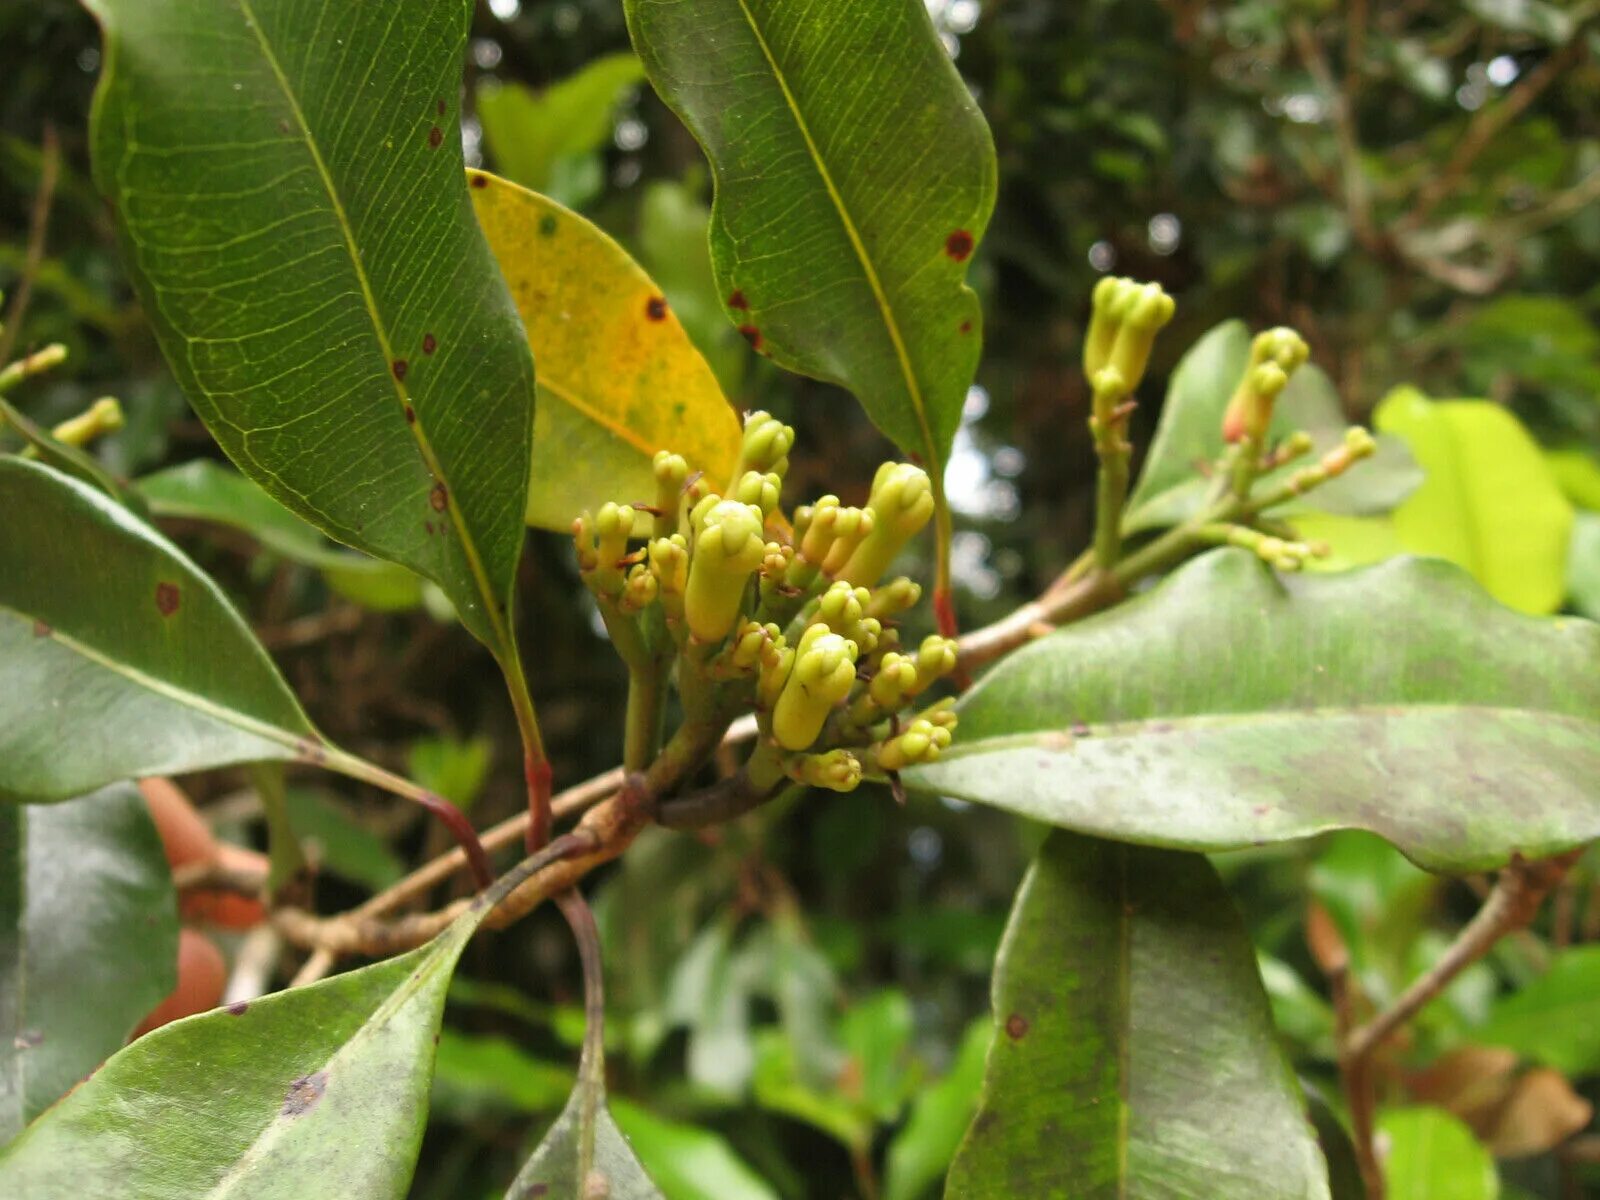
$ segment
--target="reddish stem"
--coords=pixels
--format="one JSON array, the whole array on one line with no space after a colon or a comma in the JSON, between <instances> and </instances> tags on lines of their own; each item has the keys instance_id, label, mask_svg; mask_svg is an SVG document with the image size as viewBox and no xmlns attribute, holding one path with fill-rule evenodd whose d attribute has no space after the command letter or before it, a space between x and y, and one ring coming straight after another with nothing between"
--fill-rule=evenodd
<instances>
[{"instance_id":1,"label":"reddish stem","mask_svg":"<svg viewBox=\"0 0 1600 1200\"><path fill-rule=\"evenodd\" d=\"M549 760L526 755L524 763L529 805L530 819L525 832L525 844L528 853L536 853L549 841L551 824L551 801L553 774Z\"/></svg>"}]
</instances>

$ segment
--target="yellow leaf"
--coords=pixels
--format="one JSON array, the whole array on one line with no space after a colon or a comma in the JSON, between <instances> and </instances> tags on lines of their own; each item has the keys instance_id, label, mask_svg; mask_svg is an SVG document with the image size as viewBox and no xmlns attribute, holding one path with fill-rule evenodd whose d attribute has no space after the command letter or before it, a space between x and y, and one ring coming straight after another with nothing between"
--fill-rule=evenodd
<instances>
[{"instance_id":1,"label":"yellow leaf","mask_svg":"<svg viewBox=\"0 0 1600 1200\"><path fill-rule=\"evenodd\" d=\"M583 508L594 509L607 500L652 502L656 491L650 461L659 449L673 450L721 487L727 486L738 459L741 425L705 360L693 346L659 288L614 240L581 216L544 197L484 172L471 171L469 189L478 220L510 287L533 349L538 392L527 522L539 527L564 531Z\"/></svg>"}]
</instances>

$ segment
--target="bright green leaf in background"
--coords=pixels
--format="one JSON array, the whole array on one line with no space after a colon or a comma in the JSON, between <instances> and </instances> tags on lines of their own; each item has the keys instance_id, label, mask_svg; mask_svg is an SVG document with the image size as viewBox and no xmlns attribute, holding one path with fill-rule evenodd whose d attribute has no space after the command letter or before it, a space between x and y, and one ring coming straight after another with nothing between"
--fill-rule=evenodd
<instances>
[{"instance_id":1,"label":"bright green leaf in background","mask_svg":"<svg viewBox=\"0 0 1600 1200\"><path fill-rule=\"evenodd\" d=\"M600 150L612 139L614 110L623 93L643 80L643 68L632 53L618 53L595 59L567 78L538 91L515 82L486 78L476 88L476 112L483 127L484 138L498 173L521 186L539 192L570 208L581 208L599 194L605 181Z\"/></svg>"},{"instance_id":2,"label":"bright green leaf in background","mask_svg":"<svg viewBox=\"0 0 1600 1200\"><path fill-rule=\"evenodd\" d=\"M1232 319L1213 328L1195 343L1175 368L1141 475L1129 498L1123 529L1130 534L1176 524L1200 511L1213 485L1198 469L1219 459L1225 450L1222 431L1225 410L1249 363L1251 334L1244 322ZM1317 508L1334 514L1386 513L1419 487L1423 477L1401 441L1379 436L1377 453L1354 472L1326 483L1314 493ZM1305 466L1323 453L1342 444L1347 422L1332 382L1320 368L1308 364L1296 372L1275 407L1270 434L1271 441L1301 430L1313 436L1314 454L1263 477L1263 488Z\"/></svg>"},{"instance_id":3,"label":"bright green leaf in background","mask_svg":"<svg viewBox=\"0 0 1600 1200\"><path fill-rule=\"evenodd\" d=\"M1600 461L1592 454L1578 447L1568 447L1563 449L1547 451L1545 457L1559 487L1575 506L1592 511L1600 511Z\"/></svg>"},{"instance_id":4,"label":"bright green leaf in background","mask_svg":"<svg viewBox=\"0 0 1600 1200\"><path fill-rule=\"evenodd\" d=\"M1600 512L1578 512L1575 517L1568 556L1566 590L1576 610L1591 619L1600 620Z\"/></svg>"},{"instance_id":5,"label":"bright green leaf in background","mask_svg":"<svg viewBox=\"0 0 1600 1200\"><path fill-rule=\"evenodd\" d=\"M1306 1119L1301 1095L1277 1040L1247 934L1221 882L1203 857L1109 843L1058 831L1050 834L1019 892L993 977L994 1035L979 1112L950 1172L947 1196L954 1200L1070 1195L1076 1200L1125 1200L1190 1195L1216 1200L1312 1200L1329 1196L1324 1163Z\"/></svg>"},{"instance_id":6,"label":"bright green leaf in background","mask_svg":"<svg viewBox=\"0 0 1600 1200\"><path fill-rule=\"evenodd\" d=\"M1551 962L1549 970L1519 990L1497 999L1487 1022L1472 1033L1474 1040L1487 1045L1506 1046L1523 1056L1554 1067L1574 1079L1600 1072L1600 946L1581 946L1562 950Z\"/></svg>"},{"instance_id":7,"label":"bright green leaf in background","mask_svg":"<svg viewBox=\"0 0 1600 1200\"><path fill-rule=\"evenodd\" d=\"M1510 411L1486 401L1432 401L1414 389L1402 388L1388 395L1375 412L1376 429L1403 438L1425 473L1425 483L1384 522L1332 522L1317 516L1296 520L1301 534L1330 541L1337 566L1385 557L1397 546L1409 552L1444 558L1466 568L1497 600L1530 614L1556 611L1565 595L1565 568L1574 514L1539 447Z\"/></svg>"},{"instance_id":8,"label":"bright green leaf in background","mask_svg":"<svg viewBox=\"0 0 1600 1200\"><path fill-rule=\"evenodd\" d=\"M690 1124L668 1120L621 1100L613 1102L615 1122L667 1200L776 1200L777 1193L747 1166L721 1137Z\"/></svg>"},{"instance_id":9,"label":"bright green leaf in background","mask_svg":"<svg viewBox=\"0 0 1600 1200\"><path fill-rule=\"evenodd\" d=\"M530 524L566 532L577 514L611 500L652 502L657 494L651 459L662 448L677 452L721 489L731 483L741 443L741 426L708 365L690 341L659 288L617 243L586 219L541 196L484 173L473 172L471 192L477 217L506 275L539 367L533 474L526 506Z\"/></svg>"},{"instance_id":10,"label":"bright green leaf in background","mask_svg":"<svg viewBox=\"0 0 1600 1200\"><path fill-rule=\"evenodd\" d=\"M376 832L366 826L347 808L344 800L324 791L307 788L288 788L285 798L289 821L305 852L319 871L329 873L378 891L398 881L405 872L399 857Z\"/></svg>"},{"instance_id":11,"label":"bright green leaf in background","mask_svg":"<svg viewBox=\"0 0 1600 1200\"><path fill-rule=\"evenodd\" d=\"M0 1193L13 1196L138 1196L142 1200L190 1200L202 1196L272 1198L346 1196L372 1200L399 1200L407 1191L425 1123L436 1033L454 964L488 907L477 907L429 944L406 954L317 983L176 1022L138 1039L0 1153Z\"/></svg>"},{"instance_id":12,"label":"bright green leaf in background","mask_svg":"<svg viewBox=\"0 0 1600 1200\"><path fill-rule=\"evenodd\" d=\"M988 1053L994 1034L991 1021L981 1018L968 1027L947 1073L931 1086L919 1090L907 1120L888 1148L883 1200L917 1200L945 1175L976 1110Z\"/></svg>"},{"instance_id":13,"label":"bright green leaf in background","mask_svg":"<svg viewBox=\"0 0 1600 1200\"><path fill-rule=\"evenodd\" d=\"M461 69L472 6L470 0L315 5L297 0L196 6L186 0L87 0L106 32L103 68L91 135L97 183L112 202L128 264L168 362L198 413L240 468L281 502L341 542L408 567L440 584L472 631L519 677L508 610L522 544L533 413L533 368L514 305L471 213L458 129Z\"/></svg>"},{"instance_id":14,"label":"bright green leaf in background","mask_svg":"<svg viewBox=\"0 0 1600 1200\"><path fill-rule=\"evenodd\" d=\"M0 463L0 643L0 799L59 800L134 776L185 772L228 763L294 758L315 731L271 661L216 584L165 538L94 488L37 464L7 456Z\"/></svg>"},{"instance_id":15,"label":"bright green leaf in background","mask_svg":"<svg viewBox=\"0 0 1600 1200\"><path fill-rule=\"evenodd\" d=\"M141 793L131 785L119 784L55 807L0 805L0 1145L120 1048L133 1028L174 986L177 945L176 900L167 859Z\"/></svg>"},{"instance_id":16,"label":"bright green leaf in background","mask_svg":"<svg viewBox=\"0 0 1600 1200\"><path fill-rule=\"evenodd\" d=\"M152 515L158 518L198 520L234 528L251 536L265 549L288 560L319 570L332 590L370 609L385 611L415 608L422 602L424 581L405 567L334 546L312 527L239 472L211 460L198 459L161 470L137 480L138 493L148 502Z\"/></svg>"},{"instance_id":17,"label":"bright green leaf in background","mask_svg":"<svg viewBox=\"0 0 1600 1200\"><path fill-rule=\"evenodd\" d=\"M921 0L865 0L821 10L800 0L626 0L629 30L654 86L706 149L717 184L711 236L712 256L728 315L754 345L785 367L841 384L853 391L875 423L904 450L920 456L938 481L979 356L981 315L977 296L964 284L968 263L993 207L997 170L989 132L977 105L940 44Z\"/></svg>"},{"instance_id":18,"label":"bright green leaf in background","mask_svg":"<svg viewBox=\"0 0 1600 1200\"><path fill-rule=\"evenodd\" d=\"M1214 551L1180 569L1150 595L1055 633L1008 657L962 698L960 736L938 762L904 772L908 788L993 805L1084 832L1160 845L1209 850L1239 848L1353 826L1379 833L1424 867L1441 870L1481 869L1505 863L1515 853L1544 856L1600 836L1600 671L1600 626L1576 618L1532 618L1503 609L1450 564L1408 558L1345 574L1279 579L1245 550Z\"/></svg>"},{"instance_id":19,"label":"bright green leaf in background","mask_svg":"<svg viewBox=\"0 0 1600 1200\"><path fill-rule=\"evenodd\" d=\"M1379 1139L1386 1150L1381 1158L1389 1200L1499 1200L1500 1187L1493 1159L1464 1123L1441 1108L1415 1108L1393 1109L1380 1114L1377 1127Z\"/></svg>"}]
</instances>

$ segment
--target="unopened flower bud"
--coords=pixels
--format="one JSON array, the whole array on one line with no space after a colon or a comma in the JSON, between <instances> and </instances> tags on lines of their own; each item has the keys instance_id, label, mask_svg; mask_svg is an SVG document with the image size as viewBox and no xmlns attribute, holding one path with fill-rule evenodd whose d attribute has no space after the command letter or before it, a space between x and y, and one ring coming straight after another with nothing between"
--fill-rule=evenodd
<instances>
[{"instance_id":1,"label":"unopened flower bud","mask_svg":"<svg viewBox=\"0 0 1600 1200\"><path fill-rule=\"evenodd\" d=\"M1157 283L1142 286L1131 299L1125 301L1125 312L1106 366L1114 368L1120 373L1127 393L1135 392L1143 378L1157 334L1171 319L1175 311L1175 303Z\"/></svg>"},{"instance_id":2,"label":"unopened flower bud","mask_svg":"<svg viewBox=\"0 0 1600 1200\"><path fill-rule=\"evenodd\" d=\"M918 717L905 731L881 744L877 753L877 766L884 771L899 771L909 766L935 761L942 750L951 745L952 735L949 729Z\"/></svg>"},{"instance_id":3,"label":"unopened flower bud","mask_svg":"<svg viewBox=\"0 0 1600 1200\"><path fill-rule=\"evenodd\" d=\"M757 679L757 704L762 711L772 712L792 672L796 654L795 648L786 645L781 637L763 649Z\"/></svg>"},{"instance_id":4,"label":"unopened flower bud","mask_svg":"<svg viewBox=\"0 0 1600 1200\"><path fill-rule=\"evenodd\" d=\"M738 617L749 578L761 564L766 552L761 509L735 501L720 501L701 513L698 508L685 594L685 613L692 635L701 642L715 642L725 637Z\"/></svg>"},{"instance_id":5,"label":"unopened flower bud","mask_svg":"<svg viewBox=\"0 0 1600 1200\"><path fill-rule=\"evenodd\" d=\"M1127 307L1136 298L1140 286L1132 280L1107 276L1098 282L1092 294L1092 313L1084 344L1083 365L1086 379L1092 381L1110 362L1113 348Z\"/></svg>"},{"instance_id":6,"label":"unopened flower bud","mask_svg":"<svg viewBox=\"0 0 1600 1200\"><path fill-rule=\"evenodd\" d=\"M655 536L667 536L675 532L684 488L689 476L689 466L682 456L663 450L654 455L653 468L657 488L655 506L658 511L654 524Z\"/></svg>"},{"instance_id":7,"label":"unopened flower bud","mask_svg":"<svg viewBox=\"0 0 1600 1200\"><path fill-rule=\"evenodd\" d=\"M768 645L781 643L782 635L776 624L763 625L751 620L746 620L739 626L731 649L730 660L733 666L741 670L750 671L759 667Z\"/></svg>"},{"instance_id":8,"label":"unopened flower bud","mask_svg":"<svg viewBox=\"0 0 1600 1200\"><path fill-rule=\"evenodd\" d=\"M939 727L954 731L958 724L958 714L955 709L955 699L947 697L938 701L920 714L920 717Z\"/></svg>"},{"instance_id":9,"label":"unopened flower bud","mask_svg":"<svg viewBox=\"0 0 1600 1200\"><path fill-rule=\"evenodd\" d=\"M782 479L775 473L762 474L754 471L748 471L740 478L734 489L732 498L760 509L764 517L769 517L777 509Z\"/></svg>"},{"instance_id":10,"label":"unopened flower bud","mask_svg":"<svg viewBox=\"0 0 1600 1200\"><path fill-rule=\"evenodd\" d=\"M618 602L622 611L632 614L642 611L657 599L659 594L659 580L645 564L640 564L633 567L627 575L621 595Z\"/></svg>"},{"instance_id":11,"label":"unopened flower bud","mask_svg":"<svg viewBox=\"0 0 1600 1200\"><path fill-rule=\"evenodd\" d=\"M956 668L958 647L955 640L937 635L931 635L923 641L916 657L917 675L917 684L913 695L920 694L939 679L952 672Z\"/></svg>"},{"instance_id":12,"label":"unopened flower bud","mask_svg":"<svg viewBox=\"0 0 1600 1200\"><path fill-rule=\"evenodd\" d=\"M100 437L120 431L125 425L125 416L118 401L111 397L104 397L95 401L86 411L55 426L52 430L52 435L57 441L76 447L83 447Z\"/></svg>"},{"instance_id":13,"label":"unopened flower bud","mask_svg":"<svg viewBox=\"0 0 1600 1200\"><path fill-rule=\"evenodd\" d=\"M738 466L733 477L739 480L746 472L754 471L760 474L775 473L781 478L786 472L788 464L787 457L794 441L794 429L764 411L751 412L746 418Z\"/></svg>"},{"instance_id":14,"label":"unopened flower bud","mask_svg":"<svg viewBox=\"0 0 1600 1200\"><path fill-rule=\"evenodd\" d=\"M1259 333L1252 341L1250 358L1243 377L1225 411L1223 429L1224 440L1231 444L1247 437L1259 443L1266 439L1271 422L1275 403L1293 373L1309 359L1309 346L1297 332L1286 327L1279 327Z\"/></svg>"},{"instance_id":15,"label":"unopened flower bud","mask_svg":"<svg viewBox=\"0 0 1600 1200\"><path fill-rule=\"evenodd\" d=\"M858 652L854 644L820 624L807 628L796 651L794 664L773 711L773 734L779 745L788 750L805 750L815 741L834 706L845 699L855 681L855 663Z\"/></svg>"},{"instance_id":16,"label":"unopened flower bud","mask_svg":"<svg viewBox=\"0 0 1600 1200\"><path fill-rule=\"evenodd\" d=\"M935 502L929 477L922 468L906 463L885 463L876 474L868 506L874 517L872 527L837 573L853 583L869 586L877 581L910 539L922 530L934 514Z\"/></svg>"},{"instance_id":17,"label":"unopened flower bud","mask_svg":"<svg viewBox=\"0 0 1600 1200\"><path fill-rule=\"evenodd\" d=\"M860 761L848 750L836 749L825 753L796 755L786 761L785 770L790 778L805 785L840 792L850 792L860 784L862 772Z\"/></svg>"},{"instance_id":18,"label":"unopened flower bud","mask_svg":"<svg viewBox=\"0 0 1600 1200\"><path fill-rule=\"evenodd\" d=\"M914 607L920 600L922 593L921 586L909 578L901 576L873 589L865 613L882 621L891 621L901 613Z\"/></svg>"},{"instance_id":19,"label":"unopened flower bud","mask_svg":"<svg viewBox=\"0 0 1600 1200\"><path fill-rule=\"evenodd\" d=\"M913 659L896 652L891 652L884 655L877 672L868 686L868 694L873 702L885 713L891 713L901 708L916 689L918 676L916 663Z\"/></svg>"}]
</instances>

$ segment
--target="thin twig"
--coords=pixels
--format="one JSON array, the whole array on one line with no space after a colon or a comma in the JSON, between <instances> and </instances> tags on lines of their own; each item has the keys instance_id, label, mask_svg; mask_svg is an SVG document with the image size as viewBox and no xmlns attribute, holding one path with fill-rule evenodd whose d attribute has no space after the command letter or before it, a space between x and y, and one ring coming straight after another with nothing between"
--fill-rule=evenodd
<instances>
[{"instance_id":1,"label":"thin twig","mask_svg":"<svg viewBox=\"0 0 1600 1200\"><path fill-rule=\"evenodd\" d=\"M30 216L30 229L23 269L0 332L0 363L7 362L16 342L31 296L33 285L43 261L49 217L59 173L60 157L59 144L53 125L46 123L43 129L39 179Z\"/></svg>"},{"instance_id":2,"label":"thin twig","mask_svg":"<svg viewBox=\"0 0 1600 1200\"><path fill-rule=\"evenodd\" d=\"M1353 1059L1364 1058L1409 1020L1466 968L1483 957L1502 937L1529 924L1548 893L1556 886L1583 851L1579 848L1552 858L1531 862L1517 858L1501 872L1484 905L1431 968L1411 984L1391 1006L1344 1039L1344 1054Z\"/></svg>"}]
</instances>

